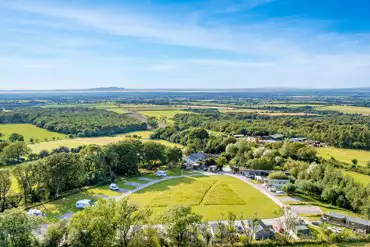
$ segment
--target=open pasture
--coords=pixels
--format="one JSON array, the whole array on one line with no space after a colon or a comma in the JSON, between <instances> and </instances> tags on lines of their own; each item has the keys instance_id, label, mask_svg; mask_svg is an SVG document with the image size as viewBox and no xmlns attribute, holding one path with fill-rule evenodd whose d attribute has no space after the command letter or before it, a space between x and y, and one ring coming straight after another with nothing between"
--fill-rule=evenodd
<instances>
[{"instance_id":1,"label":"open pasture","mask_svg":"<svg viewBox=\"0 0 370 247\"><path fill-rule=\"evenodd\" d=\"M280 209L275 203L258 191L244 182L232 177L219 175L207 176L179 178L161 182L129 196L131 202L141 206L148 206L154 211L154 215L157 215L174 205L190 205L195 212L201 214L205 220L218 220L226 217L228 212L232 212L239 216L241 215L245 218L251 218L255 213L261 218L270 218L277 217Z\"/></svg>"},{"instance_id":2,"label":"open pasture","mask_svg":"<svg viewBox=\"0 0 370 247\"><path fill-rule=\"evenodd\" d=\"M137 131L115 136L105 137L81 138L61 140L34 144L30 144L29 146L33 152L37 153L43 150L51 150L57 148L61 146L65 146L69 148L73 148L84 145L89 145L93 144L100 145L106 145L110 143L114 143L125 139L131 136L131 137L135 136L139 136L142 141L148 141L152 132L150 131ZM163 140L150 140L152 141L161 143L165 145L172 146L176 146L182 148L182 145Z\"/></svg>"},{"instance_id":3,"label":"open pasture","mask_svg":"<svg viewBox=\"0 0 370 247\"><path fill-rule=\"evenodd\" d=\"M366 186L370 184L370 176L369 176L359 173L352 171L348 171L342 170L343 174L347 175L353 178L354 178L354 180Z\"/></svg>"},{"instance_id":4,"label":"open pasture","mask_svg":"<svg viewBox=\"0 0 370 247\"><path fill-rule=\"evenodd\" d=\"M334 105L332 106L318 107L317 110L329 110L342 112L348 114L360 114L368 116L370 116L370 108L368 107L349 106L341 105Z\"/></svg>"},{"instance_id":5,"label":"open pasture","mask_svg":"<svg viewBox=\"0 0 370 247\"><path fill-rule=\"evenodd\" d=\"M43 142L46 140L52 140L65 139L66 135L54 132L49 131L45 129L43 129L31 124L0 124L0 133L4 134L0 138L2 140L7 140L10 134L13 133L17 133L23 135L24 137L25 142L29 143L31 138L36 142Z\"/></svg>"},{"instance_id":6,"label":"open pasture","mask_svg":"<svg viewBox=\"0 0 370 247\"><path fill-rule=\"evenodd\" d=\"M360 150L348 149L329 147L325 147L327 148L318 148L318 155L326 159L330 159L332 157L339 161L351 164L353 159L357 159L358 163L358 165L362 166L366 166L368 161L370 161L370 151Z\"/></svg>"}]
</instances>

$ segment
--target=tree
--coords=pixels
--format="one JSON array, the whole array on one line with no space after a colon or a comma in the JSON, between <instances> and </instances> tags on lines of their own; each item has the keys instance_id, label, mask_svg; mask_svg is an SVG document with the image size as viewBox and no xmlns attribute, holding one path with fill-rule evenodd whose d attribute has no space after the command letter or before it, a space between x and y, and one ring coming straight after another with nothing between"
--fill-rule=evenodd
<instances>
[{"instance_id":1,"label":"tree","mask_svg":"<svg viewBox=\"0 0 370 247\"><path fill-rule=\"evenodd\" d=\"M156 117L148 117L147 119L147 123L150 128L153 129L157 128L158 126L158 121Z\"/></svg>"},{"instance_id":2,"label":"tree","mask_svg":"<svg viewBox=\"0 0 370 247\"><path fill-rule=\"evenodd\" d=\"M0 212L3 212L5 209L5 205L7 197L7 195L11 187L12 182L11 181L11 176L9 170L0 170Z\"/></svg>"},{"instance_id":3,"label":"tree","mask_svg":"<svg viewBox=\"0 0 370 247\"><path fill-rule=\"evenodd\" d=\"M50 191L54 198L58 198L60 191L63 191L68 184L77 183L78 185L81 178L81 174L82 170L80 169L80 165L75 154L62 153L59 153L49 156L43 164L44 169L46 176L45 174L46 183Z\"/></svg>"},{"instance_id":4,"label":"tree","mask_svg":"<svg viewBox=\"0 0 370 247\"><path fill-rule=\"evenodd\" d=\"M177 163L181 161L183 154L181 149L176 147L172 148L173 147L167 147L166 150L166 154L167 162L172 166Z\"/></svg>"},{"instance_id":5,"label":"tree","mask_svg":"<svg viewBox=\"0 0 370 247\"><path fill-rule=\"evenodd\" d=\"M257 214L254 214L252 219L250 220L245 221L241 221L245 230L245 234L246 238L243 242L247 245L245 246L252 246L252 243L256 233L259 227L259 223L260 219L258 219Z\"/></svg>"},{"instance_id":6,"label":"tree","mask_svg":"<svg viewBox=\"0 0 370 247\"><path fill-rule=\"evenodd\" d=\"M131 240L135 238L137 234L140 234L142 230L140 226L147 223L149 218L151 214L151 211L147 209L139 210L139 207L133 204L130 204L127 199L123 199L116 204L115 209L116 209L115 214L114 222L118 236L117 237L117 241L118 241L117 245L121 247L126 247L130 245Z\"/></svg>"},{"instance_id":7,"label":"tree","mask_svg":"<svg viewBox=\"0 0 370 247\"><path fill-rule=\"evenodd\" d=\"M290 207L284 207L284 213L282 218L279 223L283 226L284 230L284 235L285 239L289 241L291 238L291 233L294 232L295 227L298 223L299 220L295 213L292 211Z\"/></svg>"},{"instance_id":8,"label":"tree","mask_svg":"<svg viewBox=\"0 0 370 247\"><path fill-rule=\"evenodd\" d=\"M23 209L11 209L13 210L8 210L1 214L0 215L0 246L11 246L16 247L27 246L31 246L34 241L34 237L33 236L32 231L38 229L41 223L40 219L34 216L27 215Z\"/></svg>"},{"instance_id":9,"label":"tree","mask_svg":"<svg viewBox=\"0 0 370 247\"><path fill-rule=\"evenodd\" d=\"M219 242L223 245L230 246L234 246L235 243L239 241L239 235L238 230L236 226L236 222L237 218L235 214L234 214L230 212L228 214L227 224L226 222L219 222L218 225L217 233L216 233L218 241Z\"/></svg>"},{"instance_id":10,"label":"tree","mask_svg":"<svg viewBox=\"0 0 370 247\"><path fill-rule=\"evenodd\" d=\"M295 185L291 183L287 183L289 184L285 184L282 186L282 190L285 192L289 195L294 195L297 189L296 185Z\"/></svg>"},{"instance_id":11,"label":"tree","mask_svg":"<svg viewBox=\"0 0 370 247\"><path fill-rule=\"evenodd\" d=\"M356 159L352 159L351 161L354 166L356 166L358 164L358 160Z\"/></svg>"},{"instance_id":12,"label":"tree","mask_svg":"<svg viewBox=\"0 0 370 247\"><path fill-rule=\"evenodd\" d=\"M11 133L8 138L9 141L11 142L15 142L19 141L23 142L24 141L24 137L20 134L16 133Z\"/></svg>"},{"instance_id":13,"label":"tree","mask_svg":"<svg viewBox=\"0 0 370 247\"><path fill-rule=\"evenodd\" d=\"M44 158L49 156L50 154L48 150L44 149L45 150L41 150L39 154L40 158Z\"/></svg>"},{"instance_id":14,"label":"tree","mask_svg":"<svg viewBox=\"0 0 370 247\"><path fill-rule=\"evenodd\" d=\"M43 246L46 247L67 247L68 231L67 227L68 225L68 221L66 220L61 220L57 222L57 223L49 225L43 239Z\"/></svg>"},{"instance_id":15,"label":"tree","mask_svg":"<svg viewBox=\"0 0 370 247\"><path fill-rule=\"evenodd\" d=\"M188 246L188 243L191 242L191 239L198 238L198 232L194 230L197 228L197 224L201 223L201 216L192 212L191 207L187 206L176 206L166 211L162 216L162 222L166 224L166 229L167 237L170 242L170 246Z\"/></svg>"},{"instance_id":16,"label":"tree","mask_svg":"<svg viewBox=\"0 0 370 247\"><path fill-rule=\"evenodd\" d=\"M222 156L221 156L217 158L216 162L217 166L217 170L222 171L223 167L227 165L227 161L226 157Z\"/></svg>"},{"instance_id":17,"label":"tree","mask_svg":"<svg viewBox=\"0 0 370 247\"><path fill-rule=\"evenodd\" d=\"M165 153L165 146L161 144L155 142L149 141L151 142L144 142L143 145L143 159L146 163L147 165L151 166L158 161L163 164L166 160Z\"/></svg>"},{"instance_id":18,"label":"tree","mask_svg":"<svg viewBox=\"0 0 370 247\"><path fill-rule=\"evenodd\" d=\"M95 247L108 247L113 246L116 240L116 231L114 222L116 215L115 216L116 208L116 203L112 200L101 200L96 203L94 207L90 207L73 215L68 226L68 238L67 242L69 246L80 247L88 246Z\"/></svg>"},{"instance_id":19,"label":"tree","mask_svg":"<svg viewBox=\"0 0 370 247\"><path fill-rule=\"evenodd\" d=\"M30 151L30 150L24 142L15 142L5 147L0 155L0 160L7 164L11 164L15 162L20 162L20 158L23 156L27 155Z\"/></svg>"}]
</instances>

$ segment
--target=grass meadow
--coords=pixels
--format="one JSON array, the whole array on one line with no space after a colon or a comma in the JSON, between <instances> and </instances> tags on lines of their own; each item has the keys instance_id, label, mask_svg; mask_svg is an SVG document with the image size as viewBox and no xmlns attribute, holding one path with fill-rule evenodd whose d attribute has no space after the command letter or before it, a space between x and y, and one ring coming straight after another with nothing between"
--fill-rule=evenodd
<instances>
[{"instance_id":1,"label":"grass meadow","mask_svg":"<svg viewBox=\"0 0 370 247\"><path fill-rule=\"evenodd\" d=\"M17 133L23 135L26 143L29 143L32 137L35 141L38 140L38 142L43 142L47 139L48 140L53 140L53 138L58 139L66 139L67 137L66 135L54 132L49 131L45 129L43 129L31 124L0 124L0 133L4 134L0 138L2 140L7 140L10 134L13 133Z\"/></svg>"},{"instance_id":2,"label":"grass meadow","mask_svg":"<svg viewBox=\"0 0 370 247\"><path fill-rule=\"evenodd\" d=\"M368 186L370 183L370 176L359 173L352 171L348 171L342 170L343 174L347 175L355 179L355 181L356 181L366 186Z\"/></svg>"},{"instance_id":3,"label":"grass meadow","mask_svg":"<svg viewBox=\"0 0 370 247\"><path fill-rule=\"evenodd\" d=\"M332 157L339 161L351 164L353 159L357 159L358 163L358 165L362 166L366 166L368 161L370 161L370 151L360 150L348 149L329 147L325 147L327 148L318 148L318 155L326 159L330 159Z\"/></svg>"},{"instance_id":4,"label":"grass meadow","mask_svg":"<svg viewBox=\"0 0 370 247\"><path fill-rule=\"evenodd\" d=\"M65 146L71 148L77 147L83 145L89 145L93 144L100 145L106 145L110 143L114 143L125 139L131 136L135 135L139 136L142 141L149 141L152 131L137 131L115 136L105 137L81 138L69 139L54 141L47 142L34 144L30 144L29 146L33 152L37 153L44 149L49 151L53 149L61 146ZM161 143L168 146L175 146L180 148L184 147L182 145L163 140L150 140L156 142Z\"/></svg>"},{"instance_id":5,"label":"grass meadow","mask_svg":"<svg viewBox=\"0 0 370 247\"><path fill-rule=\"evenodd\" d=\"M251 218L255 213L261 218L271 218L275 217L280 213L280 209L274 202L252 187L244 182L232 177L216 175L217 176L207 176L179 178L166 181L159 183L131 195L129 199L131 202L141 206L149 206L154 212L155 216L166 210L170 207L178 204L191 206L194 212L198 213L203 216L205 220L217 220L225 218L228 212L232 212L239 216L246 218Z\"/></svg>"}]
</instances>

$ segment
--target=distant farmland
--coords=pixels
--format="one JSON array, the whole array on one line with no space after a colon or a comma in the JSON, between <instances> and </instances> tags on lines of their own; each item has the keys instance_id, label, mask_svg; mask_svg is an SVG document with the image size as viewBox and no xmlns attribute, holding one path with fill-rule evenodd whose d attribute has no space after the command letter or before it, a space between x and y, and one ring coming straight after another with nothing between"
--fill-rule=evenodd
<instances>
[{"instance_id":1,"label":"distant farmland","mask_svg":"<svg viewBox=\"0 0 370 247\"><path fill-rule=\"evenodd\" d=\"M337 111L349 114L360 114L368 116L370 116L370 108L368 107L347 106L334 105L336 106L328 106L315 108L318 110L328 110Z\"/></svg>"},{"instance_id":2,"label":"distant farmland","mask_svg":"<svg viewBox=\"0 0 370 247\"><path fill-rule=\"evenodd\" d=\"M54 132L49 131L45 129L40 128L31 124L0 124L0 131L4 136L0 137L1 140L5 140L8 139L10 133L17 133L23 135L25 140L25 142L29 143L31 138L33 138L35 142L41 142L54 140L59 140L66 139L66 135Z\"/></svg>"}]
</instances>

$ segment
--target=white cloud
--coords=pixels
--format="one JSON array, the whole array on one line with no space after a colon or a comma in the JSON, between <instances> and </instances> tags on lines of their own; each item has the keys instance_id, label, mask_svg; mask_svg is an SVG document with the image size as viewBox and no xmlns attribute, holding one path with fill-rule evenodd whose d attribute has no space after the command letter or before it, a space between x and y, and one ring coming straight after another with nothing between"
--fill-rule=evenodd
<instances>
[{"instance_id":1,"label":"white cloud","mask_svg":"<svg viewBox=\"0 0 370 247\"><path fill-rule=\"evenodd\" d=\"M165 15L134 11L124 9L96 8L66 5L49 5L26 1L18 1L3 5L17 12L40 16L50 21L35 21L27 24L27 20L17 20L23 25L9 28L10 38L0 36L0 45L3 49L0 55L8 55L6 51L15 51L14 58L16 62L12 64L0 63L5 72L3 81L17 80L22 82L22 75L14 73L15 69L23 66L27 81L48 81L52 80L73 88L85 80L98 84L107 80L120 86L129 87L229 87L287 86L308 87L321 87L368 86L370 75L370 34L339 34L322 30L320 24L312 25L304 20L268 20L240 25L231 25L221 24L216 21L206 26L184 18L189 15L179 13L178 19L169 18ZM111 48L120 49L120 44L129 37L136 45L137 55L127 55L123 52L112 55L107 51ZM227 5L226 11L230 13L245 10L270 1L247 1L242 4ZM163 45L163 56L147 57L140 50L141 46L150 46L155 43ZM170 49L182 49L195 48L199 50L199 55L194 51L183 56L176 54L167 54L166 47ZM35 56L37 53L54 55L47 58ZM118 38L117 42L112 42L111 38ZM32 54L24 58L24 52Z\"/></svg>"}]
</instances>

